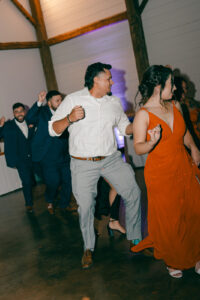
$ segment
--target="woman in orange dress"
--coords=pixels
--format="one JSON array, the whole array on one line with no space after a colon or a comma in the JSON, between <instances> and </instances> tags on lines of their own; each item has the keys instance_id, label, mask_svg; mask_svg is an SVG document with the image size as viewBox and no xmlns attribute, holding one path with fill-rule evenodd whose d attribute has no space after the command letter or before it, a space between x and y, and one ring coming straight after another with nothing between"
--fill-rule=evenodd
<instances>
[{"instance_id":1,"label":"woman in orange dress","mask_svg":"<svg viewBox=\"0 0 200 300\"><path fill-rule=\"evenodd\" d=\"M148 248L154 248L154 257L158 259L163 259L171 276L175 278L181 278L183 274L182 271L188 268L195 267L195 271L200 275L200 241L199 237L200 231L200 171L198 167L200 163L200 153L195 144L189 132L186 128L179 102L170 101L174 89L172 71L170 68L155 65L148 68L139 87L142 98L143 107L136 114L133 125L134 137L134 145L136 153L140 155L149 153L147 159L144 172L147 189L148 199L148 236L142 240L139 244L130 249L134 252L138 252ZM187 152L185 146L191 150L191 157Z\"/></svg>"}]
</instances>

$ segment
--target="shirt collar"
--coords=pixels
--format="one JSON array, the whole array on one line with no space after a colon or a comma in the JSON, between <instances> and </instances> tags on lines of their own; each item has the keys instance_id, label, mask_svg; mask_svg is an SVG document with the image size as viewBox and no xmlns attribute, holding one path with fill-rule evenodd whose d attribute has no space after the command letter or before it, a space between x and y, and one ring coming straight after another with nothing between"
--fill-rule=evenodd
<instances>
[{"instance_id":1,"label":"shirt collar","mask_svg":"<svg viewBox=\"0 0 200 300\"><path fill-rule=\"evenodd\" d=\"M22 127L27 126L27 124L25 120L22 122L20 122L15 119L14 119L17 125Z\"/></svg>"},{"instance_id":2,"label":"shirt collar","mask_svg":"<svg viewBox=\"0 0 200 300\"><path fill-rule=\"evenodd\" d=\"M90 93L87 87L86 87L82 90L83 94L83 95L88 96L97 101L97 102L101 102L109 99L107 98L110 96L106 95L101 98L96 98L90 94Z\"/></svg>"},{"instance_id":3,"label":"shirt collar","mask_svg":"<svg viewBox=\"0 0 200 300\"><path fill-rule=\"evenodd\" d=\"M53 109L49 108L53 116L55 113L55 111Z\"/></svg>"}]
</instances>

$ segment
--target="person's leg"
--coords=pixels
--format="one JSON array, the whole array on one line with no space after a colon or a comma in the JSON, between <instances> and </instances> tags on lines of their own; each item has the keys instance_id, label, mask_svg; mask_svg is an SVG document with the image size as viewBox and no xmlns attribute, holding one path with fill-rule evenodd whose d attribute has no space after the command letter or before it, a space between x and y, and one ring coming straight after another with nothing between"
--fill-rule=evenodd
<instances>
[{"instance_id":1,"label":"person's leg","mask_svg":"<svg viewBox=\"0 0 200 300\"><path fill-rule=\"evenodd\" d=\"M110 218L115 220L119 220L119 215L120 203L121 197L117 193L114 195L110 195L109 193L110 209ZM113 198L114 196L114 200Z\"/></svg>"},{"instance_id":2,"label":"person's leg","mask_svg":"<svg viewBox=\"0 0 200 300\"><path fill-rule=\"evenodd\" d=\"M33 184L32 180L33 176L32 164L30 160L26 160L28 161L21 162L17 167L18 173L20 178L22 182L22 187L25 200L25 204L27 208L30 208L30 212L33 205L32 188Z\"/></svg>"},{"instance_id":3,"label":"person's leg","mask_svg":"<svg viewBox=\"0 0 200 300\"><path fill-rule=\"evenodd\" d=\"M105 179L104 180L109 184L110 188L109 194L110 212L110 218L108 226L108 232L110 236L112 236L114 235L113 230L116 230L122 233L123 234L127 233L126 232L125 228L120 224L119 219L120 200L121 198L117 193L113 186Z\"/></svg>"},{"instance_id":4,"label":"person's leg","mask_svg":"<svg viewBox=\"0 0 200 300\"><path fill-rule=\"evenodd\" d=\"M100 178L97 185L97 195L95 199L96 200L95 213L95 217L100 220L102 215L107 216L110 214L109 194L110 188L109 184L101 177Z\"/></svg>"},{"instance_id":5,"label":"person's leg","mask_svg":"<svg viewBox=\"0 0 200 300\"><path fill-rule=\"evenodd\" d=\"M61 182L60 198L59 205L60 208L65 208L69 205L71 197L72 190L71 183L71 177L70 164L66 162L62 162L64 163L60 163L59 166Z\"/></svg>"},{"instance_id":6,"label":"person's leg","mask_svg":"<svg viewBox=\"0 0 200 300\"><path fill-rule=\"evenodd\" d=\"M72 189L78 205L78 209L80 226L84 243L84 250L89 250L93 251L95 246L94 218L95 203L95 199L97 192L97 183L100 176L99 173L100 173L99 166L98 162L77 160L72 158L71 161L72 188Z\"/></svg>"},{"instance_id":7,"label":"person's leg","mask_svg":"<svg viewBox=\"0 0 200 300\"><path fill-rule=\"evenodd\" d=\"M133 170L131 166L124 162L119 152L117 152L112 155L104 160L103 167L101 171L101 175L107 179L113 186L116 190L119 195L121 195L125 203L126 211L126 227L127 239L132 241L136 239L141 240L141 218L140 197L141 193L135 179L135 175Z\"/></svg>"},{"instance_id":8,"label":"person's leg","mask_svg":"<svg viewBox=\"0 0 200 300\"><path fill-rule=\"evenodd\" d=\"M41 162L42 171L43 175L44 182L46 186L45 197L45 199L47 203L47 207L49 211L50 214L53 214L53 203L56 196L57 192L60 182L60 176L59 171L55 163L45 163Z\"/></svg>"}]
</instances>

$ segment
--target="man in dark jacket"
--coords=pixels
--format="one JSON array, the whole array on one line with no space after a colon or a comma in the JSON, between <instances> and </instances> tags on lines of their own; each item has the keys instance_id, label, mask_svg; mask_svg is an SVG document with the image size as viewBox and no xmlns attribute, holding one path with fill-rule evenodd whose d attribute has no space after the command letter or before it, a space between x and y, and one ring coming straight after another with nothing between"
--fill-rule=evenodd
<instances>
[{"instance_id":1,"label":"man in dark jacket","mask_svg":"<svg viewBox=\"0 0 200 300\"><path fill-rule=\"evenodd\" d=\"M6 122L4 116L0 120L0 138L4 139L5 156L7 165L9 167L17 169L19 176L22 182L23 191L27 212L32 212L33 206L32 192L33 180L33 171L31 157L31 139L34 133L34 129L32 125L28 125L25 118L26 114L25 108L22 103L15 103L13 106L13 111L14 119Z\"/></svg>"},{"instance_id":2,"label":"man in dark jacket","mask_svg":"<svg viewBox=\"0 0 200 300\"><path fill-rule=\"evenodd\" d=\"M45 194L48 210L50 214L54 214L54 207L53 203L57 194L59 186L61 185L59 206L63 211L68 209L71 195L71 184L70 161L70 157L68 153L68 133L67 129L60 137L50 137L48 130L48 122L62 101L62 96L58 91L52 90L47 93L43 91L38 95L38 100L30 109L27 114L27 119L37 127L35 134L32 140L32 161L38 163L42 171L43 178L46 185L46 190ZM43 106L45 99L47 100L47 104Z\"/></svg>"}]
</instances>

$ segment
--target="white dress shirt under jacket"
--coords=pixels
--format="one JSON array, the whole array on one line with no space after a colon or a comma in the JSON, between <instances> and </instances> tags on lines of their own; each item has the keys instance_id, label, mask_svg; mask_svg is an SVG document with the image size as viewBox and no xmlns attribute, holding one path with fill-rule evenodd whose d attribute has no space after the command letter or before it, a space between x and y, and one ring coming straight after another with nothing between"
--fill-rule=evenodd
<instances>
[{"instance_id":1,"label":"white dress shirt under jacket","mask_svg":"<svg viewBox=\"0 0 200 300\"><path fill-rule=\"evenodd\" d=\"M25 120L23 122L19 122L15 119L16 124L20 129L26 138L28 138L28 128L27 124Z\"/></svg>"},{"instance_id":2,"label":"white dress shirt under jacket","mask_svg":"<svg viewBox=\"0 0 200 300\"><path fill-rule=\"evenodd\" d=\"M117 144L114 131L114 128L117 127L122 135L126 135L126 128L130 123L121 106L120 99L114 96L105 96L101 98L94 98L90 93L87 88L80 90L65 97L65 98L56 111L49 124L49 132L51 136L60 136L53 130L52 123L58 120L63 119L66 115L71 113L72 109L76 106L82 106L85 113L85 118L74 123L68 127L70 135L69 140L69 154L78 157L84 157L107 156L113 154L117 149Z\"/></svg>"}]
</instances>

